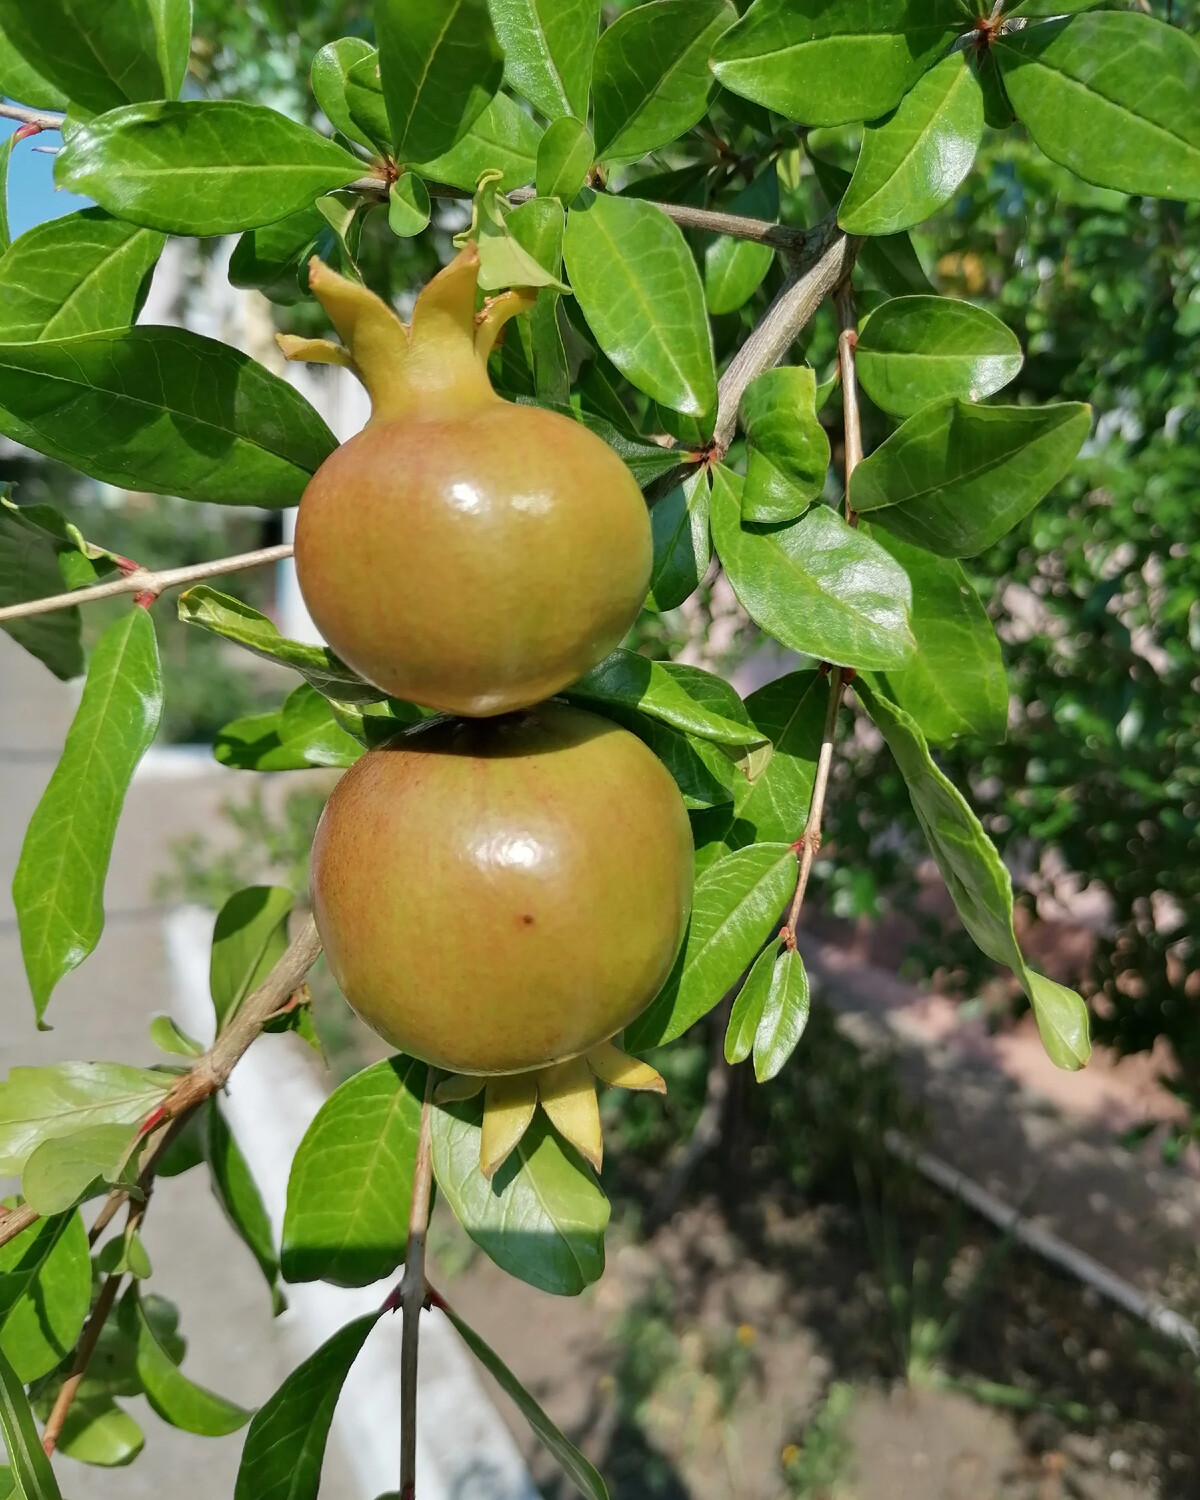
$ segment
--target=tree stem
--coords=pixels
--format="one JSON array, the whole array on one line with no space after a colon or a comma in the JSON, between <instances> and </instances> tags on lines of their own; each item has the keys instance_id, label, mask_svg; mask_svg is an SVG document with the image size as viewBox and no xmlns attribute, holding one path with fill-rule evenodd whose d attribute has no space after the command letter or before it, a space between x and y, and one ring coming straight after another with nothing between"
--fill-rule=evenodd
<instances>
[{"instance_id":1,"label":"tree stem","mask_svg":"<svg viewBox=\"0 0 1200 1500\"><path fill-rule=\"evenodd\" d=\"M416 1472L416 1418L420 1315L426 1299L425 1254L432 1183L431 1116L434 1069L430 1066L427 1071L413 1180L408 1237L400 1295L402 1322L401 1374L401 1435L400 1500L414 1500Z\"/></svg>"},{"instance_id":2,"label":"tree stem","mask_svg":"<svg viewBox=\"0 0 1200 1500\"><path fill-rule=\"evenodd\" d=\"M9 103L0 103L0 117L14 119L28 125L36 126L38 130L61 130L64 116L56 113L48 113Z\"/></svg>"}]
</instances>

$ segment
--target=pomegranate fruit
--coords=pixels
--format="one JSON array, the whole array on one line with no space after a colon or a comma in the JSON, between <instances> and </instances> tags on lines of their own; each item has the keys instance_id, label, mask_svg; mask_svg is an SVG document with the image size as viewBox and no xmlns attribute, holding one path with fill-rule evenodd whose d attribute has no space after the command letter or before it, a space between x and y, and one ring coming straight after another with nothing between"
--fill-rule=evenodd
<instances>
[{"instance_id":1,"label":"pomegranate fruit","mask_svg":"<svg viewBox=\"0 0 1200 1500\"><path fill-rule=\"evenodd\" d=\"M635 736L599 717L556 702L491 720L433 720L405 732L359 759L336 786L319 823L312 851L311 882L314 914L330 967L350 1006L398 1049L452 1072L487 1076L528 1072L582 1057L633 1020L657 994L671 970L690 912L693 854L689 822L678 788L665 768ZM607 1078L613 1063L598 1052L596 1070Z\"/></svg>"},{"instance_id":2,"label":"pomegranate fruit","mask_svg":"<svg viewBox=\"0 0 1200 1500\"><path fill-rule=\"evenodd\" d=\"M616 454L584 426L556 413L505 401L494 392L487 373L487 357L505 320L530 305L532 294L518 291L492 298L476 313L478 251L471 243L421 291L408 328L379 297L313 260L309 283L343 339L342 347L320 340L280 339L288 357L347 364L361 376L373 403L368 426L334 452L311 479L298 510L295 560L303 598L327 643L360 674L393 696L459 715L488 717L537 703L583 675L618 644L637 616L649 584L653 546L647 508L636 481Z\"/></svg>"}]
</instances>

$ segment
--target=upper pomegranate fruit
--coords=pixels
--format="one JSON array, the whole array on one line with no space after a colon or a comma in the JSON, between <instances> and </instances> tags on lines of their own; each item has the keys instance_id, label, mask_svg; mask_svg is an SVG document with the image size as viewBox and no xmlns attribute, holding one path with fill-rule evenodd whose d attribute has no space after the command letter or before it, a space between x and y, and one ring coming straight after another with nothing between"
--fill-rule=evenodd
<instances>
[{"instance_id":1,"label":"upper pomegranate fruit","mask_svg":"<svg viewBox=\"0 0 1200 1500\"><path fill-rule=\"evenodd\" d=\"M483 1076L525 1072L583 1056L633 1020L656 995L669 973L690 914L693 854L689 823L679 791L667 770L637 738L604 718L550 702L530 711L487 721L435 720L406 732L360 759L339 782L322 815L312 850L311 878L314 914L331 970L351 1006L395 1047L444 1069Z\"/></svg>"},{"instance_id":2,"label":"upper pomegranate fruit","mask_svg":"<svg viewBox=\"0 0 1200 1500\"><path fill-rule=\"evenodd\" d=\"M372 399L372 416L365 429L338 449L317 471L300 502L295 563L304 600L328 644L363 676L392 695L458 715L489 716L532 705L579 678L616 646L636 618L648 588L653 548L646 504L631 473L609 447L579 423L555 413L507 402L494 393L487 374L487 357L505 320L530 304L531 293L507 292L476 309L478 252L472 243L421 292L408 328L379 297L313 260L309 283L343 339L344 348L319 340L281 339L288 357L349 364L360 375Z\"/></svg>"}]
</instances>

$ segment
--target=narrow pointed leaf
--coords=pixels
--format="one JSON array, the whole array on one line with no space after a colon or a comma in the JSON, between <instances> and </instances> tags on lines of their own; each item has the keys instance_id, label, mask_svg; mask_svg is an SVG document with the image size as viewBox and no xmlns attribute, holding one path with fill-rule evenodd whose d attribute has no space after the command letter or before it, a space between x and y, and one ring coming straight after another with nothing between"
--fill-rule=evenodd
<instances>
[{"instance_id":1,"label":"narrow pointed leaf","mask_svg":"<svg viewBox=\"0 0 1200 1500\"><path fill-rule=\"evenodd\" d=\"M600 20L600 0L491 0L490 9L493 23L505 55L505 76L510 86L550 119L570 114L581 120L587 117L592 68Z\"/></svg>"},{"instance_id":2,"label":"narrow pointed leaf","mask_svg":"<svg viewBox=\"0 0 1200 1500\"><path fill-rule=\"evenodd\" d=\"M466 133L498 90L504 70L504 55L492 25L485 0L377 0L375 15L381 74L395 155L401 162L425 161L450 149Z\"/></svg>"},{"instance_id":3,"label":"narrow pointed leaf","mask_svg":"<svg viewBox=\"0 0 1200 1500\"><path fill-rule=\"evenodd\" d=\"M205 1153L210 1166L212 1189L228 1220L255 1258L272 1294L275 1312L282 1311L285 1305L278 1289L279 1263L271 1225L260 1192L247 1163L215 1100L212 1100L207 1109Z\"/></svg>"},{"instance_id":4,"label":"narrow pointed leaf","mask_svg":"<svg viewBox=\"0 0 1200 1500\"><path fill-rule=\"evenodd\" d=\"M44 1452L23 1384L4 1354L0 1350L0 1430L20 1500L63 1500L49 1459Z\"/></svg>"},{"instance_id":5,"label":"narrow pointed leaf","mask_svg":"<svg viewBox=\"0 0 1200 1500\"><path fill-rule=\"evenodd\" d=\"M738 787L734 809L736 817L730 837L735 846L758 842L791 842L799 837L807 820L828 701L828 680L815 671L790 673L751 694L745 702L755 727L770 740L770 755L753 759L749 771Z\"/></svg>"},{"instance_id":6,"label":"narrow pointed leaf","mask_svg":"<svg viewBox=\"0 0 1200 1500\"><path fill-rule=\"evenodd\" d=\"M27 828L13 885L23 955L39 1023L55 985L93 951L104 926L103 892L116 826L129 782L159 728L163 699L162 678L153 623L147 611L136 606L109 626L95 648L83 694L57 766Z\"/></svg>"},{"instance_id":7,"label":"narrow pointed leaf","mask_svg":"<svg viewBox=\"0 0 1200 1500\"><path fill-rule=\"evenodd\" d=\"M1024 360L1017 336L995 315L973 305L946 297L913 296L890 299L873 312L862 328L856 348L856 371L865 392L884 410L898 417L910 417L925 406L954 397L977 402L999 391L1017 376Z\"/></svg>"},{"instance_id":8,"label":"narrow pointed leaf","mask_svg":"<svg viewBox=\"0 0 1200 1500\"><path fill-rule=\"evenodd\" d=\"M708 571L712 554L709 520L710 478L707 468L696 467L655 504L650 514L654 549L650 588L645 607L659 611L674 609L693 594Z\"/></svg>"},{"instance_id":9,"label":"narrow pointed leaf","mask_svg":"<svg viewBox=\"0 0 1200 1500\"><path fill-rule=\"evenodd\" d=\"M774 959L753 1042L753 1060L756 1079L761 1085L777 1076L794 1051L807 1025L810 1007L809 982L801 954L796 950L786 948Z\"/></svg>"},{"instance_id":10,"label":"narrow pointed leaf","mask_svg":"<svg viewBox=\"0 0 1200 1500\"><path fill-rule=\"evenodd\" d=\"M407 1242L409 1209L426 1067L401 1055L371 1066L339 1086L321 1107L296 1152L290 1172L281 1256L284 1277L291 1283L321 1279L339 1286L366 1286L388 1275L403 1262Z\"/></svg>"},{"instance_id":11,"label":"narrow pointed leaf","mask_svg":"<svg viewBox=\"0 0 1200 1500\"><path fill-rule=\"evenodd\" d=\"M1090 428L1091 408L1077 402L1038 407L978 406L953 400L922 408L855 470L850 489L851 504L904 541L948 557L970 557L986 549L1015 526L1069 471Z\"/></svg>"},{"instance_id":12,"label":"narrow pointed leaf","mask_svg":"<svg viewBox=\"0 0 1200 1500\"><path fill-rule=\"evenodd\" d=\"M238 1430L251 1419L251 1412L196 1384L185 1375L160 1342L151 1322L147 1317L134 1284L122 1299L119 1315L120 1326L136 1345L136 1369L149 1404L159 1417L175 1428L203 1436L222 1436Z\"/></svg>"},{"instance_id":13,"label":"narrow pointed leaf","mask_svg":"<svg viewBox=\"0 0 1200 1500\"><path fill-rule=\"evenodd\" d=\"M32 5L25 0L0 0L0 23L8 39L29 66L84 110L99 113L141 100L163 100L178 93L181 77L173 61L165 77L154 21L163 8L153 0L124 0L121 5L97 7L88 0L50 0Z\"/></svg>"},{"instance_id":14,"label":"narrow pointed leaf","mask_svg":"<svg viewBox=\"0 0 1200 1500\"><path fill-rule=\"evenodd\" d=\"M756 743L761 737L749 723L723 714L704 702L702 680L710 675L693 668L686 677L672 672L667 665L628 650L618 649L567 690L565 695L590 706L611 704L638 711L688 733L723 745L740 746ZM717 691L740 703L732 689L718 679L713 679Z\"/></svg>"},{"instance_id":15,"label":"narrow pointed leaf","mask_svg":"<svg viewBox=\"0 0 1200 1500\"><path fill-rule=\"evenodd\" d=\"M724 1043L725 1061L733 1067L750 1057L770 986L778 949L768 945L756 959L732 1006Z\"/></svg>"},{"instance_id":16,"label":"narrow pointed leaf","mask_svg":"<svg viewBox=\"0 0 1200 1500\"><path fill-rule=\"evenodd\" d=\"M115 1063L73 1062L38 1068L13 1067L0 1087L0 1173L10 1176L19 1174L33 1149L45 1139L68 1136L102 1123L134 1127L161 1103L173 1080L168 1075Z\"/></svg>"},{"instance_id":17,"label":"narrow pointed leaf","mask_svg":"<svg viewBox=\"0 0 1200 1500\"><path fill-rule=\"evenodd\" d=\"M71 1213L37 1222L0 1249L0 1349L26 1385L49 1373L72 1352L88 1313L91 1297L91 1265L86 1231L79 1213Z\"/></svg>"},{"instance_id":18,"label":"narrow pointed leaf","mask_svg":"<svg viewBox=\"0 0 1200 1500\"><path fill-rule=\"evenodd\" d=\"M823 491L830 460L830 441L816 414L816 373L809 367L775 367L752 381L742 396L739 413L747 445L747 463L742 495L742 519L757 523L787 522L799 516Z\"/></svg>"}]
</instances>

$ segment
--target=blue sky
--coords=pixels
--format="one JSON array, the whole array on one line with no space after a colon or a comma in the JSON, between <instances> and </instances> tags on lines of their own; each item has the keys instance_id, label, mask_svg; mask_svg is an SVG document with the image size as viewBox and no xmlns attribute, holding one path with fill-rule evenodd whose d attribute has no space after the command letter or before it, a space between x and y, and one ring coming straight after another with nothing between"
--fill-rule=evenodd
<instances>
[{"instance_id":1,"label":"blue sky","mask_svg":"<svg viewBox=\"0 0 1200 1500\"><path fill-rule=\"evenodd\" d=\"M32 146L42 144L58 146L61 138L55 133L46 132L41 136L17 143L13 151L9 171L9 212L11 232L14 238L36 224L86 206L87 201L72 194L55 191L53 181L53 156L33 151ZM0 120L0 142L19 127L16 121Z\"/></svg>"}]
</instances>

